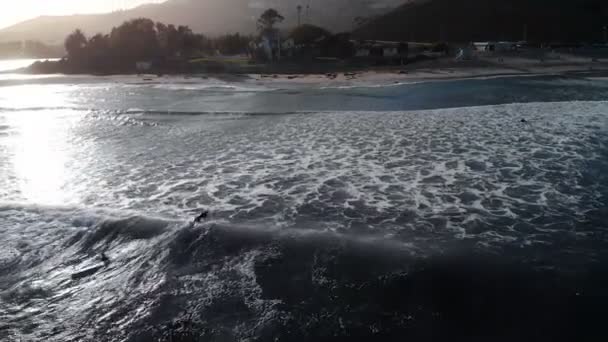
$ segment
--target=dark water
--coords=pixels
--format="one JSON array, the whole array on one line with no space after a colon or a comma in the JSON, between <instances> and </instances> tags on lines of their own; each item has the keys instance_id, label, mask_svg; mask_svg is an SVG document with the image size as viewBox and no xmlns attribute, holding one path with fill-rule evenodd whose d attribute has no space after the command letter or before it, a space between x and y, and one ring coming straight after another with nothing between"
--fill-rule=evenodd
<instances>
[{"instance_id":1,"label":"dark water","mask_svg":"<svg viewBox=\"0 0 608 342\"><path fill-rule=\"evenodd\" d=\"M481 341L548 340L604 341L603 314L607 306L608 150L608 85L604 79L552 77L500 78L367 87L323 88L238 82L167 79L149 84L133 78L20 78L0 79L0 317L0 341L443 341L448 339ZM202 210L210 210L209 220L197 225L190 222Z\"/></svg>"}]
</instances>

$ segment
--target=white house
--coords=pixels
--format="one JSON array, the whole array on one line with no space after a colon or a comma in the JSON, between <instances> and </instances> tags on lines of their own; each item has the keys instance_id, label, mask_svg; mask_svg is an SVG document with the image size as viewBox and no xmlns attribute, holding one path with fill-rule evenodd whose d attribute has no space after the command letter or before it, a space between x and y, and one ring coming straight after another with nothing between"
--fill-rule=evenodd
<instances>
[{"instance_id":1,"label":"white house","mask_svg":"<svg viewBox=\"0 0 608 342\"><path fill-rule=\"evenodd\" d=\"M355 55L357 57L369 57L370 55L370 49L367 47L357 47Z\"/></svg>"},{"instance_id":2,"label":"white house","mask_svg":"<svg viewBox=\"0 0 608 342\"><path fill-rule=\"evenodd\" d=\"M392 46L385 47L387 46L383 47L383 56L386 57L395 57L400 55L398 47Z\"/></svg>"},{"instance_id":3,"label":"white house","mask_svg":"<svg viewBox=\"0 0 608 342\"><path fill-rule=\"evenodd\" d=\"M136 62L136 70L139 72L146 72L151 70L152 66L152 62L148 61L138 61L140 62Z\"/></svg>"},{"instance_id":4,"label":"white house","mask_svg":"<svg viewBox=\"0 0 608 342\"><path fill-rule=\"evenodd\" d=\"M268 60L272 61L275 60L279 60L281 56L281 41L280 34L278 30L268 30L262 34L261 42L260 46L264 52Z\"/></svg>"},{"instance_id":5,"label":"white house","mask_svg":"<svg viewBox=\"0 0 608 342\"><path fill-rule=\"evenodd\" d=\"M261 47L263 51L267 59L268 60L273 60L273 56L272 45L271 41L265 36L263 38L262 36Z\"/></svg>"},{"instance_id":6,"label":"white house","mask_svg":"<svg viewBox=\"0 0 608 342\"><path fill-rule=\"evenodd\" d=\"M355 57L369 57L384 58L403 57L407 57L409 49L408 43L404 42L382 41L377 41L370 40L366 41L352 41L356 48L355 53Z\"/></svg>"}]
</instances>

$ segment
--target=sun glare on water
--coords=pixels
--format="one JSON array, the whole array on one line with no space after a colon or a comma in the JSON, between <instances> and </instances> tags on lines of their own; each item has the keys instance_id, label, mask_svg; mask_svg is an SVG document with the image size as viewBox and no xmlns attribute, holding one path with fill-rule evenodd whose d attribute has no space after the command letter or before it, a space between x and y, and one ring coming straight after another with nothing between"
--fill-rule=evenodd
<instances>
[{"instance_id":1,"label":"sun glare on water","mask_svg":"<svg viewBox=\"0 0 608 342\"><path fill-rule=\"evenodd\" d=\"M14 167L18 180L21 194L26 200L39 204L59 204L67 199L62 189L65 179L67 157L64 148L60 145L65 133L57 128L54 117L41 115L34 115L40 113L21 113L17 120L20 132L16 138L15 145Z\"/></svg>"},{"instance_id":2,"label":"sun glare on water","mask_svg":"<svg viewBox=\"0 0 608 342\"><path fill-rule=\"evenodd\" d=\"M31 203L49 205L63 204L70 201L70 196L66 189L69 172L67 164L69 160L69 132L73 120L66 120L66 116L77 118L73 115L73 111L62 109L51 109L47 110L22 110L7 115L7 122L13 131L11 135L12 164L14 173L21 198ZM16 107L24 106L27 98L36 100L36 96L14 96ZM35 103L30 103L30 106L35 107Z\"/></svg>"}]
</instances>

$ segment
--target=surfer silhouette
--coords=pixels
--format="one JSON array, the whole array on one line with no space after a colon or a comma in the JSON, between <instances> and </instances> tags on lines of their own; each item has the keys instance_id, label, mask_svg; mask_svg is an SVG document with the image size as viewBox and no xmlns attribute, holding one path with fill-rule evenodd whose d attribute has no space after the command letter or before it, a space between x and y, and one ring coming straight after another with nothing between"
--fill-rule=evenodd
<instances>
[{"instance_id":1,"label":"surfer silhouette","mask_svg":"<svg viewBox=\"0 0 608 342\"><path fill-rule=\"evenodd\" d=\"M102 251L100 258L102 262L103 262L105 266L108 266L110 263L111 262L108 256L103 252Z\"/></svg>"},{"instance_id":2,"label":"surfer silhouette","mask_svg":"<svg viewBox=\"0 0 608 342\"><path fill-rule=\"evenodd\" d=\"M203 211L199 216L195 218L194 222L197 223L199 223L207 218L209 214L209 211Z\"/></svg>"}]
</instances>

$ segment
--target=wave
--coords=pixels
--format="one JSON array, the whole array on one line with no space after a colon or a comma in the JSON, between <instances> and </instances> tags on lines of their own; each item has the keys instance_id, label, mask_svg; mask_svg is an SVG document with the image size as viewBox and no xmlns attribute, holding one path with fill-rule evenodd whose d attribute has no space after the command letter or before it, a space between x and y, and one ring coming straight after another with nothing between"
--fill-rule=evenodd
<instances>
[{"instance_id":1,"label":"wave","mask_svg":"<svg viewBox=\"0 0 608 342\"><path fill-rule=\"evenodd\" d=\"M334 110L304 110L286 111L282 110L278 111L266 110L253 111L235 110L219 110L215 111L159 109L151 108L104 109L91 107L73 106L34 106L32 107L0 107L0 112L54 111L63 110L79 111L96 115L96 116L107 115L111 116L122 115L140 115L193 116L258 116L281 115L293 115L336 114L341 112ZM350 110L344 113L355 115L364 115L367 113L384 113L388 116L407 113L447 111L455 111L468 109L479 110L486 108L502 107L509 106L523 106L556 105L565 103L574 105L578 103L583 105L586 104L608 104L608 101L603 100L589 101L579 101L566 100L562 101L542 102L518 102L506 103L498 105L480 105L460 106L438 109L425 109L417 111L409 110L405 111L401 110ZM371 97L383 98L385 96L361 95Z\"/></svg>"},{"instance_id":2,"label":"wave","mask_svg":"<svg viewBox=\"0 0 608 342\"><path fill-rule=\"evenodd\" d=\"M117 183L101 182L92 165L85 165L98 207L56 207L0 203L0 234L2 238L0 260L0 317L7 317L0 327L0 339L21 339L34 341L179 340L239 341L244 340L380 340L469 338L473 335L491 339L524 340L534 330L542 339L575 338L586 340L605 334L598 314L608 302L604 293L608 280L604 271L608 257L605 236L606 171L605 103L584 102L493 106L416 112L336 112L304 117L289 117L267 126L265 119L256 130L209 135L181 130L172 138L162 130L150 140L136 140L137 136L116 134L124 141L150 148L141 158L113 159L110 168L141 171L108 176ZM194 225L186 215L204 202L217 210L207 224ZM171 162L156 168L146 163L157 146L172 146ZM175 207L174 216L161 216L163 200ZM110 210L103 205L144 208L138 211ZM145 116L145 110L135 109L117 116ZM145 189L138 184L163 183L159 188ZM198 163L209 155L209 167L203 168ZM122 178L142 182L125 185ZM221 175L209 181L204 176L209 174Z\"/></svg>"},{"instance_id":3,"label":"wave","mask_svg":"<svg viewBox=\"0 0 608 342\"><path fill-rule=\"evenodd\" d=\"M2 338L18 336L31 341L189 340L234 341L249 339L266 340L270 337L295 341L320 340L354 340L447 337L464 337L472 331L488 332L484 336L518 337L530 331L538 331L548 338L563 336L602 336L603 330L591 323L598 319L594 313L608 302L602 294L608 282L606 278L586 278L591 275L602 277L601 263L586 264L582 276L531 265L528 258L518 258L517 247L502 255L471 249L442 249L422 254L411 246L387 238L339 234L325 231L275 228L271 226L217 221L196 225L181 220L149 217L141 214L114 212L98 209L25 206L12 204L0 207L0 213L5 219L29 217L31 222L44 221L35 229L52 231L57 242L28 252L25 246L12 247L21 250L21 257L3 255L0 260L12 260L10 275L0 269L0 315L7 318L0 332ZM41 236L16 228L9 233L37 239ZM102 252L110 261L105 265L99 258ZM38 263L27 263L33 255L41 259ZM514 323L505 327L505 320Z\"/></svg>"},{"instance_id":4,"label":"wave","mask_svg":"<svg viewBox=\"0 0 608 342\"><path fill-rule=\"evenodd\" d=\"M141 85L151 85L155 88L176 91L199 91L225 93L227 92L242 93L272 92L278 90L277 88L271 88L259 86L234 85L226 84L205 84L190 82L172 82L171 83L163 82L154 82L132 83L130 84Z\"/></svg>"},{"instance_id":5,"label":"wave","mask_svg":"<svg viewBox=\"0 0 608 342\"><path fill-rule=\"evenodd\" d=\"M0 272L4 272L19 262L20 254L18 250L12 247L7 246L3 246L0 250Z\"/></svg>"},{"instance_id":6,"label":"wave","mask_svg":"<svg viewBox=\"0 0 608 342\"><path fill-rule=\"evenodd\" d=\"M269 111L182 111L166 110L144 109L130 109L122 113L127 114L156 115L173 115L180 116L178 115L189 116L231 116L235 115L240 116L250 116L281 115L315 114L320 112L306 111L279 111L275 112Z\"/></svg>"}]
</instances>

